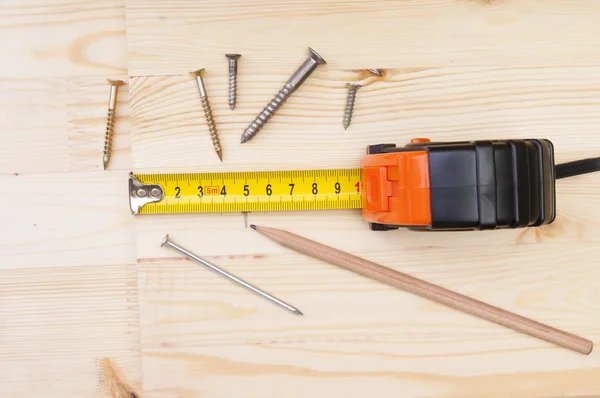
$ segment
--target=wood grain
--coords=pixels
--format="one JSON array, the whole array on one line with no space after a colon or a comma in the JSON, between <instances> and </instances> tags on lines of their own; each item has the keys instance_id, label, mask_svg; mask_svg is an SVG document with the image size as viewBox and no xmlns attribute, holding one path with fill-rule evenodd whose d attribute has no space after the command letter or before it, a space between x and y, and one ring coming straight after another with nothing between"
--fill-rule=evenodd
<instances>
[{"instance_id":1,"label":"wood grain","mask_svg":"<svg viewBox=\"0 0 600 398\"><path fill-rule=\"evenodd\" d=\"M100 172L0 175L0 181L6 193L0 211L5 230L0 248L0 255L3 259L0 269L17 269L75 265L100 266L106 264L135 263L133 228L133 220L127 205L127 172Z\"/></svg>"},{"instance_id":2,"label":"wood grain","mask_svg":"<svg viewBox=\"0 0 600 398\"><path fill-rule=\"evenodd\" d=\"M381 142L403 143L417 135L441 140L538 136L554 140L559 162L600 153L600 60L597 49L599 2L579 0L308 1L240 0L215 1L103 0L7 0L0 7L0 38L4 44L0 76L0 181L4 190L0 208L4 239L0 247L0 397L109 397L101 378L98 358L110 358L143 397L271 397L318 396L495 397L591 397L600 394L598 352L586 358L547 346L499 328L287 252L243 228L247 221L287 228L398 269L599 341L597 242L600 215L595 200L600 193L597 174L558 182L558 220L547 228L475 234L370 233L358 212L250 214L151 217L132 218L127 208L126 170L199 171L351 166L363 155L365 145ZM299 306L308 315L300 320L159 248L158 244L165 232L217 263ZM329 64L315 73L250 144L239 145L241 133L304 58L309 44L323 55ZM116 150L109 173L100 170L107 98L105 78L126 79L132 76L119 98ZM220 165L212 152L195 85L187 73L200 67L207 67L207 88L224 147L224 165ZM241 52L238 106L232 113L226 104L227 52ZM344 133L341 120L348 80L366 83L359 93L352 127ZM387 68L384 78L368 78L362 68ZM139 260L139 319L135 290L136 256Z\"/></svg>"},{"instance_id":3,"label":"wood grain","mask_svg":"<svg viewBox=\"0 0 600 398\"><path fill-rule=\"evenodd\" d=\"M0 148L0 173L15 173L32 172L102 170L102 156L110 87L104 77L76 78L78 77L34 80L20 79L8 79L0 80L0 105L4 110L1 115L3 128L2 136L3 144ZM110 166L111 170L131 170L131 150L128 96L128 89L126 85L121 88L119 93L113 145L113 154Z\"/></svg>"},{"instance_id":4,"label":"wood grain","mask_svg":"<svg viewBox=\"0 0 600 398\"><path fill-rule=\"evenodd\" d=\"M123 0L74 0L67 2L56 0L7 0L2 2L0 17L0 40L3 44L3 61L0 65L0 77L23 78L34 80L41 78L57 77L95 76L105 78L111 75L126 73L127 67L125 24L125 9Z\"/></svg>"},{"instance_id":5,"label":"wood grain","mask_svg":"<svg viewBox=\"0 0 600 398\"><path fill-rule=\"evenodd\" d=\"M185 73L198 67L198 62L207 68L225 71L224 54L228 52L244 53L243 68L255 72L274 64L288 70L303 62L307 45L313 46L335 70L346 69L490 65L578 65L599 63L596 38L600 33L600 12L595 1L579 0L524 0L502 1L452 0L399 1L325 0L298 1L256 0L215 0L199 2L184 0L165 2L154 0L127 0L127 25L130 75L147 75Z\"/></svg>"},{"instance_id":6,"label":"wood grain","mask_svg":"<svg viewBox=\"0 0 600 398\"><path fill-rule=\"evenodd\" d=\"M240 387L230 387L230 383L251 383L256 396L278 397L283 384L293 386L284 396L299 397L311 392L320 397L318 389L359 397L365 383L385 396L402 387L406 396L478 396L486 387L499 396L553 396L559 386L571 393L598 394L598 351L584 357L496 326L295 253L287 254L206 257L215 263L299 307L306 316L295 317L182 258L172 258L140 260L140 312L146 396L229 396ZM450 258L465 258L463 249L443 248L381 251L369 254L369 259L494 304L584 335L598 343L598 282L589 280L598 272L589 257L595 251L586 244L561 245L559 257L548 243L529 246L521 245L508 252L505 247L487 248L487 260L483 255L450 262ZM336 386L338 378L355 384L356 388ZM582 382L576 385L566 381L570 376ZM202 244L197 244L194 250L202 256ZM528 375L538 381L528 387ZM165 249L165 257L173 255ZM501 385L511 381L511 387Z\"/></svg>"},{"instance_id":7,"label":"wood grain","mask_svg":"<svg viewBox=\"0 0 600 398\"><path fill-rule=\"evenodd\" d=\"M139 332L136 264L110 265L106 264L100 267L78 266L50 267L37 268L35 273L28 269L0 269L0 311L2 315L0 339L0 397L108 397L102 384L98 358L111 357L132 383L141 389L141 369L139 359Z\"/></svg>"},{"instance_id":8,"label":"wood grain","mask_svg":"<svg viewBox=\"0 0 600 398\"><path fill-rule=\"evenodd\" d=\"M432 349L451 350L456 343L471 352L515 349L553 351L559 349L414 296L298 254L260 254L241 256L204 256L201 243L189 246L190 250L296 306L304 312L304 318L291 316L280 309L165 249L162 258L140 259L140 314L144 348L188 346L221 346L275 342L381 340L408 340L418 344L433 344ZM560 247L565 257L558 257L550 243L530 246L520 246L508 252L504 247L490 247L485 261L483 255L465 256L461 248L440 248L381 251L364 256L370 260L535 319L561 327L595 340L599 337L597 326L598 312L598 281L592 280L597 270L589 257L595 252L585 244L566 244ZM462 261L447 261L460 256Z\"/></svg>"},{"instance_id":9,"label":"wood grain","mask_svg":"<svg viewBox=\"0 0 600 398\"><path fill-rule=\"evenodd\" d=\"M525 355L490 352L471 355L434 352L420 355L410 355L412 343L355 341L349 342L306 343L302 342L283 345L270 344L234 346L191 347L186 350L168 348L154 349L144 353L144 372L147 378L144 398L206 397L234 397L243 388L245 398L324 396L324 392L352 398L361 398L376 393L378 397L420 397L471 398L484 397L559 398L567 391L570 396L590 398L597 397L599 368L591 362L587 367L559 370L544 369L532 370L532 358L530 354ZM565 358L535 356L537 362L561 361ZM505 372L491 370L492 363L508 365Z\"/></svg>"},{"instance_id":10,"label":"wood grain","mask_svg":"<svg viewBox=\"0 0 600 398\"><path fill-rule=\"evenodd\" d=\"M364 74L330 68L316 71L251 142L242 145L238 141L243 130L279 89L291 71L281 71L272 66L260 74L249 74L241 69L239 80L239 101L234 113L227 106L227 80L224 69L207 70L206 85L217 123L224 153L224 163L220 164L213 154L194 81L189 75L132 78L130 90L134 153L133 167L137 171L154 168L164 170L244 170L319 167L356 167L367 145L386 142L402 145L415 136L426 136L438 141L498 138L547 138L554 141L557 161L566 161L600 154L600 136L596 133L600 128L600 67L438 68L420 70L392 69L381 79L365 79ZM346 93L345 81L364 80L369 84L358 92L352 126L345 131L341 123Z\"/></svg>"},{"instance_id":11,"label":"wood grain","mask_svg":"<svg viewBox=\"0 0 600 398\"><path fill-rule=\"evenodd\" d=\"M590 354L593 348L593 343L585 338L500 308L440 286L351 254L292 233L288 231L262 226L250 225L253 229L282 246L314 258L343 268L379 282L419 296L437 303L497 324L585 355Z\"/></svg>"}]
</instances>

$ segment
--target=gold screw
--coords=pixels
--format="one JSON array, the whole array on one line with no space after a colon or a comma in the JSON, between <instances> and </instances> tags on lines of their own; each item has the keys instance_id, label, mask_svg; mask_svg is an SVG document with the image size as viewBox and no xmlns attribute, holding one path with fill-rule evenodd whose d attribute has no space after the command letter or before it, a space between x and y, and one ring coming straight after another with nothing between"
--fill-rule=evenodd
<instances>
[{"instance_id":1,"label":"gold screw","mask_svg":"<svg viewBox=\"0 0 600 398\"><path fill-rule=\"evenodd\" d=\"M222 152L217 131L210 104L207 95L205 86L202 78L202 74L205 69L201 69L189 73L195 77L200 95L201 101L208 127L214 149L218 156L222 163Z\"/></svg>"},{"instance_id":2,"label":"gold screw","mask_svg":"<svg viewBox=\"0 0 600 398\"><path fill-rule=\"evenodd\" d=\"M120 80L114 80L108 79L108 82L111 86L109 100L108 112L107 119L105 136L103 156L103 166L105 171L109 162L112 149L112 137L114 132L115 112L117 99L118 87L124 84L124 82Z\"/></svg>"}]
</instances>

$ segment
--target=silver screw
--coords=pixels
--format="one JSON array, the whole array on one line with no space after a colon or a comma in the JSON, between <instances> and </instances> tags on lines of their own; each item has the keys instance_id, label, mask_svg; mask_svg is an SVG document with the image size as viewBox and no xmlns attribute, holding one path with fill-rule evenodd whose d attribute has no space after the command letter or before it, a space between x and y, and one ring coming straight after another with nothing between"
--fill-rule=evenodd
<instances>
[{"instance_id":1,"label":"silver screw","mask_svg":"<svg viewBox=\"0 0 600 398\"><path fill-rule=\"evenodd\" d=\"M103 166L105 171L110 160L112 149L112 139L114 131L115 114L118 90L118 87L124 84L124 82L120 80L110 80L109 78L108 82L111 86L109 100L106 128L105 133L105 137L103 155Z\"/></svg>"},{"instance_id":2,"label":"silver screw","mask_svg":"<svg viewBox=\"0 0 600 398\"><path fill-rule=\"evenodd\" d=\"M202 75L205 69L200 69L190 73L196 80L206 120L208 125L209 132L212 140L212 144L221 162L222 162L222 152L217 131L209 101L207 95L205 86L202 77Z\"/></svg>"},{"instance_id":3,"label":"silver screw","mask_svg":"<svg viewBox=\"0 0 600 398\"><path fill-rule=\"evenodd\" d=\"M279 92L264 109L246 129L241 136L241 143L244 143L252 139L290 96L297 90L319 65L327 63L318 53L309 47L309 56L290 78Z\"/></svg>"},{"instance_id":4,"label":"silver screw","mask_svg":"<svg viewBox=\"0 0 600 398\"><path fill-rule=\"evenodd\" d=\"M383 77L383 70L381 69L368 69L366 70L376 75L381 77L382 75Z\"/></svg>"},{"instance_id":5,"label":"silver screw","mask_svg":"<svg viewBox=\"0 0 600 398\"><path fill-rule=\"evenodd\" d=\"M347 83L348 90L346 106L343 119L343 123L344 129L348 128L351 122L355 100L358 89L362 87L361 85L354 83Z\"/></svg>"},{"instance_id":6,"label":"silver screw","mask_svg":"<svg viewBox=\"0 0 600 398\"><path fill-rule=\"evenodd\" d=\"M298 309L282 301L260 289L259 289L213 264L210 263L169 240L169 236L167 233L161 244L161 248L166 246L175 250L181 253L192 260L193 260L216 272L237 284L282 307L296 315L303 315L303 313Z\"/></svg>"},{"instance_id":7,"label":"silver screw","mask_svg":"<svg viewBox=\"0 0 600 398\"><path fill-rule=\"evenodd\" d=\"M237 90L237 70L238 60L241 56L241 54L225 54L226 58L228 58L229 62L229 93L228 100L230 109L234 110L236 104Z\"/></svg>"}]
</instances>

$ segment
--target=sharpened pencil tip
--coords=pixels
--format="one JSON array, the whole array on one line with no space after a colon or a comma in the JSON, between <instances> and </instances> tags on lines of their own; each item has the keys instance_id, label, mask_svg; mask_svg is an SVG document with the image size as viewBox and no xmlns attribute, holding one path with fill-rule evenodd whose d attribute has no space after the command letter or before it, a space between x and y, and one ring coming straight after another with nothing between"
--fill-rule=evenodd
<instances>
[{"instance_id":1,"label":"sharpened pencil tip","mask_svg":"<svg viewBox=\"0 0 600 398\"><path fill-rule=\"evenodd\" d=\"M257 227L255 226L257 225L251 224L250 227L251 228L255 230L256 230Z\"/></svg>"}]
</instances>

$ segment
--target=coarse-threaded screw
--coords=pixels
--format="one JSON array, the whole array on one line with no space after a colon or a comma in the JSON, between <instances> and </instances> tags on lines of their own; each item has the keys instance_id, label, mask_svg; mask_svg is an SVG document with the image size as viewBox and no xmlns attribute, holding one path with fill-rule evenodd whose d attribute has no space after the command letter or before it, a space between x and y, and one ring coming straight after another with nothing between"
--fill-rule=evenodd
<instances>
[{"instance_id":1,"label":"coarse-threaded screw","mask_svg":"<svg viewBox=\"0 0 600 398\"><path fill-rule=\"evenodd\" d=\"M218 156L222 163L222 152L216 127L212 113L211 107L208 99L204 83L202 77L202 75L205 69L203 68L196 71L189 73L195 77L197 84L206 121L207 121L209 131L214 149Z\"/></svg>"},{"instance_id":2,"label":"coarse-threaded screw","mask_svg":"<svg viewBox=\"0 0 600 398\"><path fill-rule=\"evenodd\" d=\"M228 101L230 109L234 110L236 104L237 90L237 76L238 60L241 56L241 54L227 54L225 55L229 62L229 90Z\"/></svg>"},{"instance_id":3,"label":"coarse-threaded screw","mask_svg":"<svg viewBox=\"0 0 600 398\"><path fill-rule=\"evenodd\" d=\"M327 63L318 53L309 47L309 56L290 78L279 92L264 109L246 129L241 136L241 143L244 143L252 139L290 96L297 90L319 65Z\"/></svg>"},{"instance_id":4,"label":"coarse-threaded screw","mask_svg":"<svg viewBox=\"0 0 600 398\"><path fill-rule=\"evenodd\" d=\"M118 89L124 82L120 80L112 80L108 79L108 83L111 85L108 110L104 144L103 155L103 167L105 171L110 160L112 149L112 139L114 132L115 114Z\"/></svg>"},{"instance_id":5,"label":"coarse-threaded screw","mask_svg":"<svg viewBox=\"0 0 600 398\"><path fill-rule=\"evenodd\" d=\"M343 119L343 123L344 129L348 128L351 122L355 100L358 89L362 87L361 85L354 83L347 83L348 90L346 106Z\"/></svg>"}]
</instances>

